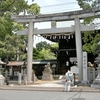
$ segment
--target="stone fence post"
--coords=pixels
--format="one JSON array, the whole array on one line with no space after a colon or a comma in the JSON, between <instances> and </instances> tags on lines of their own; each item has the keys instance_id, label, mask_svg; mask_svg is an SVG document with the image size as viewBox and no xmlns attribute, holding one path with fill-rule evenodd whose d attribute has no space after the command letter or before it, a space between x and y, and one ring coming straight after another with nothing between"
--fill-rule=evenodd
<instances>
[{"instance_id":1,"label":"stone fence post","mask_svg":"<svg viewBox=\"0 0 100 100\"><path fill-rule=\"evenodd\" d=\"M27 78L26 74L23 74L24 85L27 85Z\"/></svg>"},{"instance_id":2,"label":"stone fence post","mask_svg":"<svg viewBox=\"0 0 100 100\"><path fill-rule=\"evenodd\" d=\"M18 72L18 84L21 85L21 73Z\"/></svg>"}]
</instances>

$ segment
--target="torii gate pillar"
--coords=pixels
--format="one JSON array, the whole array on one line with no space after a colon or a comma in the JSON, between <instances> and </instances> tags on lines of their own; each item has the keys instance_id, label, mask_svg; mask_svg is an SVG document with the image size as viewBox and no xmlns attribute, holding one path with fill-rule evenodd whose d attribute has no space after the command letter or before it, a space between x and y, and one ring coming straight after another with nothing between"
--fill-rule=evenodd
<instances>
[{"instance_id":1,"label":"torii gate pillar","mask_svg":"<svg viewBox=\"0 0 100 100\"><path fill-rule=\"evenodd\" d=\"M33 50L33 33L34 25L32 20L30 20L29 24L29 28L28 41L28 45L27 58L27 81L28 83L32 83L32 64Z\"/></svg>"},{"instance_id":2,"label":"torii gate pillar","mask_svg":"<svg viewBox=\"0 0 100 100\"><path fill-rule=\"evenodd\" d=\"M82 46L82 41L80 27L81 29L80 25L80 21L78 17L76 17L75 20L75 35L76 43L76 47L77 61L77 65L79 69L79 81L81 82L83 79L83 59Z\"/></svg>"}]
</instances>

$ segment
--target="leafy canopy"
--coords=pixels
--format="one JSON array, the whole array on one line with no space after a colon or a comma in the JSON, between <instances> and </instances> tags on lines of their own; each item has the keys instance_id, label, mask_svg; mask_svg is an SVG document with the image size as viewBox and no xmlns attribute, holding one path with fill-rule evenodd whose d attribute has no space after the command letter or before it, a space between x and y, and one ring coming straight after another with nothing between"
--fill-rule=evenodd
<instances>
[{"instance_id":1,"label":"leafy canopy","mask_svg":"<svg viewBox=\"0 0 100 100\"><path fill-rule=\"evenodd\" d=\"M26 24L19 24L15 22L15 21L10 18L11 14L17 15L21 14L25 14L24 15L28 13L29 14L39 14L40 12L40 8L38 4L34 3L30 5L29 6L26 0L0 0L0 57L4 59L8 58L10 60L16 60L16 57L19 56L19 60L21 60L26 57L24 54L25 53L25 49L27 46L27 36L17 36L16 33L18 30L22 30L26 28L27 28L28 25Z\"/></svg>"},{"instance_id":2,"label":"leafy canopy","mask_svg":"<svg viewBox=\"0 0 100 100\"><path fill-rule=\"evenodd\" d=\"M100 51L100 49L97 48L99 48L99 44L98 44L100 40L99 30L96 34L95 30L93 33L93 31L91 32L85 32L81 35L83 35L83 39L84 45L83 46L83 50L88 52L89 53L98 54ZM77 0L80 7L80 8L84 9L82 10L89 9L95 7L97 7L99 5L100 1L100 0ZM94 21L96 20L98 20L94 17L90 18L85 18L83 23L87 25L92 24L94 25L95 24ZM98 27L97 25L96 28Z\"/></svg>"},{"instance_id":3,"label":"leafy canopy","mask_svg":"<svg viewBox=\"0 0 100 100\"><path fill-rule=\"evenodd\" d=\"M50 44L45 41L41 41L43 42L40 42L36 44L36 48L40 51L44 48L45 49L50 49L51 48Z\"/></svg>"},{"instance_id":4,"label":"leafy canopy","mask_svg":"<svg viewBox=\"0 0 100 100\"><path fill-rule=\"evenodd\" d=\"M45 41L41 42L40 42L36 44L36 48L33 48L33 59L37 59L44 60L56 59L56 57L55 53L52 52L52 49L57 49L58 48L58 44L50 44Z\"/></svg>"}]
</instances>

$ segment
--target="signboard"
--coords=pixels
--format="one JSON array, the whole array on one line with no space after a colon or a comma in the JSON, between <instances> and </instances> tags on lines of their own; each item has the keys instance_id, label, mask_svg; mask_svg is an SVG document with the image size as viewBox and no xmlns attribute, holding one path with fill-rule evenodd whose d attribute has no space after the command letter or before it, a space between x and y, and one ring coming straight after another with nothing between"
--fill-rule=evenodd
<instances>
[{"instance_id":1,"label":"signboard","mask_svg":"<svg viewBox=\"0 0 100 100\"><path fill-rule=\"evenodd\" d=\"M83 81L87 81L87 52L83 52Z\"/></svg>"},{"instance_id":2,"label":"signboard","mask_svg":"<svg viewBox=\"0 0 100 100\"><path fill-rule=\"evenodd\" d=\"M72 72L76 74L79 74L79 68L76 66L72 66L71 69Z\"/></svg>"}]
</instances>

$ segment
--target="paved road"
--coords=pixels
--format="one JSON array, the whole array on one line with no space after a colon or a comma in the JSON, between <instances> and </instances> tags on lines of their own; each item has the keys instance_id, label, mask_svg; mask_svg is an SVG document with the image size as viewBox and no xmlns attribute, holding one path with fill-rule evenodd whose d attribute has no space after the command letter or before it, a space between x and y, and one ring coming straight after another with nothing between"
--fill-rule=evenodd
<instances>
[{"instance_id":1,"label":"paved road","mask_svg":"<svg viewBox=\"0 0 100 100\"><path fill-rule=\"evenodd\" d=\"M81 90L77 92L57 92L43 91L25 91L11 90L0 90L0 100L74 100L73 98L78 98L76 99L75 100L100 100L100 93L94 92L93 93L87 92L81 92ZM79 99L81 98L86 98L84 99Z\"/></svg>"}]
</instances>

